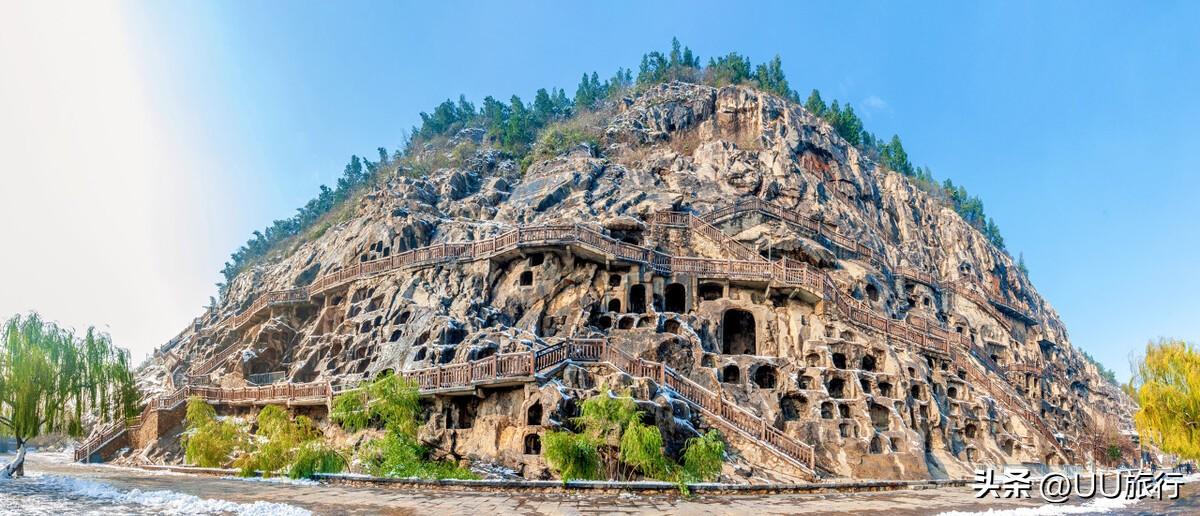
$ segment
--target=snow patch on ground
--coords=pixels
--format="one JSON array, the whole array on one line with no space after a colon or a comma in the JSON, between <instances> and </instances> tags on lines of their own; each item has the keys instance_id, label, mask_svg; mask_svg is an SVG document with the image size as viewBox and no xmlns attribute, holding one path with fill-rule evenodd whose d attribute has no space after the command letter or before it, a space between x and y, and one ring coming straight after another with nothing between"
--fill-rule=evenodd
<instances>
[{"instance_id":1,"label":"snow patch on ground","mask_svg":"<svg viewBox=\"0 0 1200 516\"><path fill-rule=\"evenodd\" d=\"M265 502L257 502L245 504L225 500L200 498L192 495L166 490L145 491L138 489L124 491L107 484L67 476L43 475L34 478L46 487L72 495L117 503L131 504L143 506L163 514L235 514L243 516L309 516L311 512L301 508L285 504Z\"/></svg>"},{"instance_id":2,"label":"snow patch on ground","mask_svg":"<svg viewBox=\"0 0 1200 516\"><path fill-rule=\"evenodd\" d=\"M294 479L286 477L249 477L225 476L221 479L228 480L234 480L252 482L283 484L311 486L321 485L318 481L310 479Z\"/></svg>"},{"instance_id":3,"label":"snow patch on ground","mask_svg":"<svg viewBox=\"0 0 1200 516\"><path fill-rule=\"evenodd\" d=\"M1055 516L1069 514L1086 514L1105 513L1125 508L1134 504L1138 500L1132 500L1121 498L1112 499L1106 498L1100 498L1081 505L1047 504L1034 507L1010 509L990 509L986 511L974 512L954 511L941 513L937 516L969 516L978 515L1001 516Z\"/></svg>"},{"instance_id":4,"label":"snow patch on ground","mask_svg":"<svg viewBox=\"0 0 1200 516\"><path fill-rule=\"evenodd\" d=\"M971 516L978 515L1001 516L1054 516L1066 514L1091 514L1112 512L1132 506L1139 501L1122 498L1099 498L1080 505L1049 504L1033 507L1009 509L992 509L977 512L953 511L941 513L937 516ZM1184 476L1183 483L1200 481L1200 473Z\"/></svg>"}]
</instances>

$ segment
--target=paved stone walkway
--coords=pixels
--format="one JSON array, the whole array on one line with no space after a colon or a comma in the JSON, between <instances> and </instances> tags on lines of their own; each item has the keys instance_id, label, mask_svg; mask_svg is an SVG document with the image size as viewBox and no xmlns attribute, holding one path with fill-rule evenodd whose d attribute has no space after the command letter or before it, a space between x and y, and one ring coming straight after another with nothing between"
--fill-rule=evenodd
<instances>
[{"instance_id":1,"label":"paved stone walkway","mask_svg":"<svg viewBox=\"0 0 1200 516\"><path fill-rule=\"evenodd\" d=\"M1015 501L974 498L971 488L947 488L869 493L793 495L708 495L685 498L673 495L591 494L578 493L560 494L441 491L324 485L304 485L155 472L114 466L65 463L61 459L32 454L27 465L27 471L70 476L106 483L121 489L170 490L207 498L223 499L241 503L260 501L284 503L306 508L317 514L447 514L481 516L494 516L502 514L540 515L607 514L732 514L743 516L798 514L885 514L889 516L926 515L947 511L985 511L989 509L1031 508L1044 503L1036 499ZM1126 514L1196 514L1200 506L1200 486L1188 483L1181 499L1173 502L1148 502L1120 511Z\"/></svg>"}]
</instances>

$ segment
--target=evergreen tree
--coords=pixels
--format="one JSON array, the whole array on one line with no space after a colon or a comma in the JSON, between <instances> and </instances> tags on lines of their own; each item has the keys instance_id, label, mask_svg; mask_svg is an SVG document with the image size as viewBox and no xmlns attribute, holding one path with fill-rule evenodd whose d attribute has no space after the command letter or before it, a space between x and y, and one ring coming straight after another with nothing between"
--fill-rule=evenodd
<instances>
[{"instance_id":1,"label":"evergreen tree","mask_svg":"<svg viewBox=\"0 0 1200 516\"><path fill-rule=\"evenodd\" d=\"M724 56L720 56L714 59L710 57L707 73L711 82L716 86L737 85L751 78L751 62L745 57L735 52L732 52Z\"/></svg>"},{"instance_id":2,"label":"evergreen tree","mask_svg":"<svg viewBox=\"0 0 1200 516\"><path fill-rule=\"evenodd\" d=\"M829 108L822 99L818 90L817 89L813 89L804 104L805 109L814 114L823 117L828 114Z\"/></svg>"},{"instance_id":3,"label":"evergreen tree","mask_svg":"<svg viewBox=\"0 0 1200 516\"><path fill-rule=\"evenodd\" d=\"M755 76L759 88L791 100L797 100L797 96L791 89L783 71L780 56L776 55L772 60L765 64L758 65Z\"/></svg>"},{"instance_id":4,"label":"evergreen tree","mask_svg":"<svg viewBox=\"0 0 1200 516\"><path fill-rule=\"evenodd\" d=\"M893 135L889 143L884 145L881 150L884 163L890 169L910 177L914 175L914 170L912 165L898 135Z\"/></svg>"},{"instance_id":5,"label":"evergreen tree","mask_svg":"<svg viewBox=\"0 0 1200 516\"><path fill-rule=\"evenodd\" d=\"M844 110L839 108L836 99L830 106L828 119L840 136L852 145L858 146L861 142L862 130L862 123L855 113L852 107L847 104Z\"/></svg>"}]
</instances>

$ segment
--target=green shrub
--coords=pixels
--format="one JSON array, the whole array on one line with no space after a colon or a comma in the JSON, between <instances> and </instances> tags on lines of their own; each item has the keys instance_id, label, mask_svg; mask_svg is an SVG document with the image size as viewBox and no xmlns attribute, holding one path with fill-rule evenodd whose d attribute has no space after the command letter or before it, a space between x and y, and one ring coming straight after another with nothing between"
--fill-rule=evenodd
<instances>
[{"instance_id":1,"label":"green shrub","mask_svg":"<svg viewBox=\"0 0 1200 516\"><path fill-rule=\"evenodd\" d=\"M416 442L417 430L422 423L422 413L417 386L410 380L392 374L377 379L359 390L344 394L334 401L334 405L343 426L347 430L364 428L376 417L384 425L386 432L383 438L371 440L361 446L358 452L358 459L369 473L378 476L396 477L473 479L479 477L470 471L452 462L432 460L428 449Z\"/></svg>"},{"instance_id":2,"label":"green shrub","mask_svg":"<svg viewBox=\"0 0 1200 516\"><path fill-rule=\"evenodd\" d=\"M266 477L284 472L294 477L310 471L333 472L341 471L346 461L333 458L341 456L322 442L323 435L310 418L303 416L292 418L284 408L274 405L268 405L261 410L256 419L256 430L251 451L233 461L242 476L249 476L261 471Z\"/></svg>"},{"instance_id":3,"label":"green shrub","mask_svg":"<svg viewBox=\"0 0 1200 516\"><path fill-rule=\"evenodd\" d=\"M385 437L368 442L359 451L359 459L371 475L402 478L463 479L476 479L480 477L452 462L431 460L429 456L429 450L411 437L390 429Z\"/></svg>"},{"instance_id":4,"label":"green shrub","mask_svg":"<svg viewBox=\"0 0 1200 516\"><path fill-rule=\"evenodd\" d=\"M311 477L315 473L335 473L343 471L346 466L346 460L337 450L318 441L311 441L299 447L287 475L294 479Z\"/></svg>"},{"instance_id":5,"label":"green shrub","mask_svg":"<svg viewBox=\"0 0 1200 516\"><path fill-rule=\"evenodd\" d=\"M585 399L580 407L580 415L572 420L579 426L580 432L555 431L547 432L543 438L543 454L549 465L565 480L585 479L592 480L604 478L634 478L635 473L647 478L676 482L686 495L686 482L714 480L720 472L725 457L725 447L718 432L713 430L702 436L688 440L682 458L682 465L676 463L665 454L663 436L656 426L642 423L642 414L628 391L616 396L605 394Z\"/></svg>"},{"instance_id":6,"label":"green shrub","mask_svg":"<svg viewBox=\"0 0 1200 516\"><path fill-rule=\"evenodd\" d=\"M664 453L662 435L659 429L655 426L646 425L635 419L625 428L620 442L619 454L620 460L626 464L635 468L647 477L658 479L671 479L675 473L673 465Z\"/></svg>"},{"instance_id":7,"label":"green shrub","mask_svg":"<svg viewBox=\"0 0 1200 516\"><path fill-rule=\"evenodd\" d=\"M564 481L575 480L598 480L602 478L602 472L600 457L596 444L590 436L562 431L549 431L543 437L543 454L547 461L558 473Z\"/></svg>"},{"instance_id":8,"label":"green shrub","mask_svg":"<svg viewBox=\"0 0 1200 516\"><path fill-rule=\"evenodd\" d=\"M412 380L394 375L387 375L374 381L366 387L369 400L369 406L371 414L383 421L387 429L414 438L421 423L420 419L421 411L419 392L416 385Z\"/></svg>"},{"instance_id":9,"label":"green shrub","mask_svg":"<svg viewBox=\"0 0 1200 516\"><path fill-rule=\"evenodd\" d=\"M217 420L215 409L199 397L193 397L188 400L185 417L185 431L182 437L182 443L185 453L185 459L188 463L202 467L223 467L229 464L232 454L247 445L247 435L245 430L231 420Z\"/></svg>"},{"instance_id":10,"label":"green shrub","mask_svg":"<svg viewBox=\"0 0 1200 516\"><path fill-rule=\"evenodd\" d=\"M692 482L699 481L706 482L715 480L719 474L725 457L725 445L716 430L711 430L700 437L692 438L687 441L685 450L683 454L683 462L682 473L684 482Z\"/></svg>"},{"instance_id":11,"label":"green shrub","mask_svg":"<svg viewBox=\"0 0 1200 516\"><path fill-rule=\"evenodd\" d=\"M340 394L333 399L330 419L346 431L352 433L364 429L370 421L371 415L367 403L366 391L362 389L357 389Z\"/></svg>"}]
</instances>

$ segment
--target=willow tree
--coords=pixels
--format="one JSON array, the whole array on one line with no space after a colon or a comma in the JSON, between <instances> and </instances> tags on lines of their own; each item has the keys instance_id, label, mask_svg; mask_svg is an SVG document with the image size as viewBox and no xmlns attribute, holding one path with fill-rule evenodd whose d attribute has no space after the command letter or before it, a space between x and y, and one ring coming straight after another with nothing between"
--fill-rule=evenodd
<instances>
[{"instance_id":1,"label":"willow tree","mask_svg":"<svg viewBox=\"0 0 1200 516\"><path fill-rule=\"evenodd\" d=\"M1134 418L1139 432L1144 439L1158 446L1164 451L1189 459L1200 459L1200 351L1195 346L1180 340L1161 339L1147 344L1145 352L1139 363L1135 362L1133 379L1127 389L1140 406Z\"/></svg>"},{"instance_id":2,"label":"willow tree","mask_svg":"<svg viewBox=\"0 0 1200 516\"><path fill-rule=\"evenodd\" d=\"M0 436L14 437L19 447L15 459L0 471L0 477L22 476L27 441L40 435L59 432L74 436L82 436L84 414L94 415L97 422L106 422L133 415L137 393L129 367L129 353L112 345L110 337L91 328L81 337L33 313L25 316L17 315L8 320L0 331Z\"/></svg>"}]
</instances>

